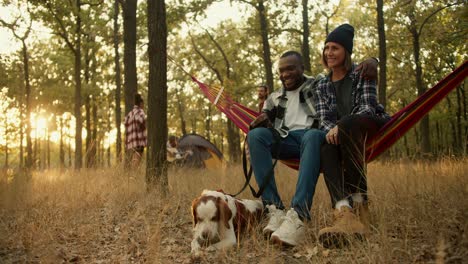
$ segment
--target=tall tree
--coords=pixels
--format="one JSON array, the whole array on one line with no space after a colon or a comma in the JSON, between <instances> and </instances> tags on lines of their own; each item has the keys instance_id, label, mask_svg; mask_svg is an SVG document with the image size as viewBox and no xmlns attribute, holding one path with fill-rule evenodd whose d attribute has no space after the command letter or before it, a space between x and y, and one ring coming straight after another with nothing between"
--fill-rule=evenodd
<instances>
[{"instance_id":1,"label":"tall tree","mask_svg":"<svg viewBox=\"0 0 468 264\"><path fill-rule=\"evenodd\" d=\"M413 0L408 3L409 7L407 12L407 16L409 21L408 29L412 37L413 55L415 66L415 71L416 85L419 97L427 91L426 83L424 83L423 76L423 71L422 64L420 56L421 52L421 35L424 28L432 17L433 17L438 13L448 7L458 4L459 3L453 3L437 7L430 11L428 15L423 16L422 22L417 20L415 7L416 9L417 0ZM421 151L424 153L431 153L430 132L429 119L429 115L427 115L420 121L421 143Z\"/></svg>"},{"instance_id":2,"label":"tall tree","mask_svg":"<svg viewBox=\"0 0 468 264\"><path fill-rule=\"evenodd\" d=\"M312 74L310 59L309 34L310 35L309 21L308 12L308 0L302 0L302 41L301 50L304 61L304 69L307 74Z\"/></svg>"},{"instance_id":3,"label":"tall tree","mask_svg":"<svg viewBox=\"0 0 468 264\"><path fill-rule=\"evenodd\" d=\"M137 78L136 55L137 29L137 0L119 0L122 6L123 15L124 55L124 90L125 112L126 115L132 110L134 102L134 97L137 92ZM129 158L125 158L126 164L129 160ZM130 154L126 151L126 157Z\"/></svg>"},{"instance_id":4,"label":"tall tree","mask_svg":"<svg viewBox=\"0 0 468 264\"><path fill-rule=\"evenodd\" d=\"M264 0L253 0L249 1L245 0L238 0L241 2L246 3L250 5L255 8L258 14L259 18L260 31L260 35L262 42L262 52L264 64L266 84L272 90L274 86L273 73L272 68L273 66L271 58L271 50L269 40L267 13L266 8L265 10Z\"/></svg>"},{"instance_id":5,"label":"tall tree","mask_svg":"<svg viewBox=\"0 0 468 264\"><path fill-rule=\"evenodd\" d=\"M8 23L2 19L0 19L0 24L5 27L9 28L15 37L17 39L21 42L22 46L21 52L23 63L23 70L25 86L26 107L26 152L27 154L25 162L25 167L28 171L32 168L33 160L32 141L31 136L31 126L32 128L31 119L32 104L31 91L31 87L29 69L29 56L28 47L26 41L30 34L31 30L32 22L31 18L27 27L23 34L18 33L17 29L19 26L20 19L18 16L13 23ZM27 6L28 14L29 12L29 6ZM22 155L20 155L20 159L23 159ZM19 118L23 118L22 116Z\"/></svg>"},{"instance_id":6,"label":"tall tree","mask_svg":"<svg viewBox=\"0 0 468 264\"><path fill-rule=\"evenodd\" d=\"M126 115L132 110L134 102L134 96L137 92L137 78L136 55L137 31L137 0L119 0L122 5L123 15L123 24L124 32L123 30L124 40L124 88L125 110Z\"/></svg>"},{"instance_id":7,"label":"tall tree","mask_svg":"<svg viewBox=\"0 0 468 264\"><path fill-rule=\"evenodd\" d=\"M120 61L119 44L120 40L119 33L119 24L118 20L119 16L119 0L115 0L114 6L114 10L113 19L114 20L113 27L113 39L114 53L115 75L115 82L116 86L115 93L115 123L117 132L116 135L116 156L118 161L121 162L122 148L121 123L122 122L121 117L122 117L121 108L121 72Z\"/></svg>"},{"instance_id":8,"label":"tall tree","mask_svg":"<svg viewBox=\"0 0 468 264\"><path fill-rule=\"evenodd\" d=\"M219 43L209 31L205 30L210 40L221 55L224 63L225 71L225 78L222 72L216 65L216 59L210 60L197 46L195 42L193 37L191 37L193 46L196 52L203 60L211 70L215 73L216 77L222 86L228 86L231 79L232 70L231 63L226 53L223 49ZM229 118L227 121L227 137L229 148L229 153L230 161L235 163L239 161L240 145L240 141L239 130Z\"/></svg>"},{"instance_id":9,"label":"tall tree","mask_svg":"<svg viewBox=\"0 0 468 264\"><path fill-rule=\"evenodd\" d=\"M167 191L168 185L166 161L167 123L167 37L166 8L164 0L147 0L148 32L149 41L148 48L149 66L148 89L148 119L152 122L147 122L148 136L146 179L149 185L157 183L163 191Z\"/></svg>"},{"instance_id":10,"label":"tall tree","mask_svg":"<svg viewBox=\"0 0 468 264\"><path fill-rule=\"evenodd\" d=\"M377 26L378 30L379 48L379 59L380 63L379 80L379 101L385 108L386 104L386 100L387 80L386 73L387 75L387 50L386 45L385 24L383 8L383 0L377 0Z\"/></svg>"},{"instance_id":11,"label":"tall tree","mask_svg":"<svg viewBox=\"0 0 468 264\"><path fill-rule=\"evenodd\" d=\"M56 1L43 1L33 0L32 3L39 6L44 6L45 12L38 8L37 11L44 22L52 28L53 32L61 38L72 53L74 57L74 80L75 84L74 99L75 133L75 169L80 169L82 166L82 120L81 111L82 101L81 92L82 88L81 75L81 70L82 66L81 59L82 16L81 9L84 4L89 5L89 3L84 3L80 0L66 2Z\"/></svg>"}]
</instances>

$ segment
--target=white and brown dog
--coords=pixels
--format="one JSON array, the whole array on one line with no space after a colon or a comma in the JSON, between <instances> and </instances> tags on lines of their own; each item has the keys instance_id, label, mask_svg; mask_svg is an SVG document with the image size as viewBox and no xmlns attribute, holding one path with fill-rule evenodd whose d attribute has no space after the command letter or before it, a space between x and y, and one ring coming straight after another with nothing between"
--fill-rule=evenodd
<instances>
[{"instance_id":1,"label":"white and brown dog","mask_svg":"<svg viewBox=\"0 0 468 264\"><path fill-rule=\"evenodd\" d=\"M192 254L199 254L204 246L206 250L211 251L227 248L236 245L238 235L244 230L252 226L255 222L259 221L263 211L263 206L262 202L257 200L237 199L220 191L216 191L204 190L199 198L194 199L192 203L193 229L193 239L191 243L191 250Z\"/></svg>"}]
</instances>

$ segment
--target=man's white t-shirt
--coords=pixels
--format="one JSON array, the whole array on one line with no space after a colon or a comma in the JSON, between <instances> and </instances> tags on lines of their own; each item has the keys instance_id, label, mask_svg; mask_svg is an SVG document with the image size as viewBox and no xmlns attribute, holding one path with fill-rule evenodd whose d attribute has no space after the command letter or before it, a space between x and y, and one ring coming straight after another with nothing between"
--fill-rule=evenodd
<instances>
[{"instance_id":1,"label":"man's white t-shirt","mask_svg":"<svg viewBox=\"0 0 468 264\"><path fill-rule=\"evenodd\" d=\"M300 88L292 91L286 91L287 103L285 112L284 125L288 127L290 131L309 128L313 121L312 117L308 116L300 102Z\"/></svg>"}]
</instances>

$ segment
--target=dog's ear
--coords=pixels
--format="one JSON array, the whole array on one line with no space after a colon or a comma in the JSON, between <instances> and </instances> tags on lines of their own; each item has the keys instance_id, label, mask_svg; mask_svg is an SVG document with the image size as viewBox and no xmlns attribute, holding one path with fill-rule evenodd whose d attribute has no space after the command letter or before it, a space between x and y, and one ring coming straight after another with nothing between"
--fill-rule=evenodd
<instances>
[{"instance_id":1,"label":"dog's ear","mask_svg":"<svg viewBox=\"0 0 468 264\"><path fill-rule=\"evenodd\" d=\"M196 209L199 203L200 199L201 198L195 198L192 202L191 208L192 214L193 226L195 227L198 221L198 219Z\"/></svg>"},{"instance_id":2,"label":"dog's ear","mask_svg":"<svg viewBox=\"0 0 468 264\"><path fill-rule=\"evenodd\" d=\"M224 224L224 226L228 229L230 229L229 220L230 220L232 216L232 212L227 203L225 200L219 197L217 199L217 204L219 209L220 217L220 223Z\"/></svg>"}]
</instances>

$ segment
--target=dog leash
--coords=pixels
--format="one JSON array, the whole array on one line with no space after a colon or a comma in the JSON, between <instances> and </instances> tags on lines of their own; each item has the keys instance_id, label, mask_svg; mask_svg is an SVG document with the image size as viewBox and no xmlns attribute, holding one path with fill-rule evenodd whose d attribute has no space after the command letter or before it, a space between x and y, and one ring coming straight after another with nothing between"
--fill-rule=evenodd
<instances>
[{"instance_id":1,"label":"dog leash","mask_svg":"<svg viewBox=\"0 0 468 264\"><path fill-rule=\"evenodd\" d=\"M273 135L274 141L272 147L272 152L276 153L275 160L272 165L265 178L263 183L260 187L258 191L255 191L254 187L250 183L251 178L253 172L251 163L249 165L249 169L247 169L247 158L246 151L247 137L245 138L243 146L242 165L243 163L243 173L245 178L245 182L243 188L235 194L230 194L231 196L236 197L245 190L248 186L250 189L252 194L255 198L259 198L263 192L269 182L273 176L275 166L276 166L278 159L280 147L279 148L280 142L280 136L278 132L273 128L269 128Z\"/></svg>"}]
</instances>

